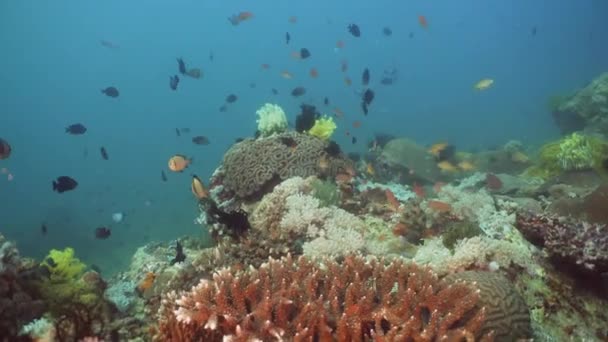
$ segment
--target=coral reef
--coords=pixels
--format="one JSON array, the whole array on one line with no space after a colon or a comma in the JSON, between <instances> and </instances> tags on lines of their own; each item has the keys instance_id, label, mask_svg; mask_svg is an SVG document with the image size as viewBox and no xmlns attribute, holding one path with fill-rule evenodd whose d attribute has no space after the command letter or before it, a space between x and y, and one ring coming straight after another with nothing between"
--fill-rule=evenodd
<instances>
[{"instance_id":1,"label":"coral reef","mask_svg":"<svg viewBox=\"0 0 608 342\"><path fill-rule=\"evenodd\" d=\"M35 297L29 288L28 283L31 277L34 276L35 270L25 260L21 258L15 244L6 240L2 234L0 234L0 337L13 341L18 341L19 330L21 326L41 316L44 311L45 305L42 301Z\"/></svg>"},{"instance_id":2,"label":"coral reef","mask_svg":"<svg viewBox=\"0 0 608 342\"><path fill-rule=\"evenodd\" d=\"M528 240L536 245L544 247L552 259L564 270L571 268L576 271L586 274L599 276L603 273L608 272L608 226L601 224L593 224L560 217L555 217L519 212L517 216L517 227Z\"/></svg>"},{"instance_id":3,"label":"coral reef","mask_svg":"<svg viewBox=\"0 0 608 342\"><path fill-rule=\"evenodd\" d=\"M285 113L281 107L275 104L266 103L266 104L256 111L257 117L257 129L261 137L266 137L286 131L288 127L287 119Z\"/></svg>"},{"instance_id":4,"label":"coral reef","mask_svg":"<svg viewBox=\"0 0 608 342\"><path fill-rule=\"evenodd\" d=\"M475 271L466 271L447 276L443 279L448 282L452 282L462 280L469 282L474 282L480 289L480 298L478 306L486 308L486 319L484 324L483 331L494 331L495 342L508 342L531 337L532 334L529 310L524 300L507 278L498 273L493 272Z\"/></svg>"},{"instance_id":5,"label":"coral reef","mask_svg":"<svg viewBox=\"0 0 608 342\"><path fill-rule=\"evenodd\" d=\"M402 177L411 178L409 181L413 181L433 183L446 179L437 166L434 158L430 158L428 151L411 140L401 138L389 141L382 150L380 158L380 162L395 170L395 174L401 173Z\"/></svg>"},{"instance_id":6,"label":"coral reef","mask_svg":"<svg viewBox=\"0 0 608 342\"><path fill-rule=\"evenodd\" d=\"M262 191L265 187L275 185L282 180L297 176L304 177L315 175L333 177L340 173L354 172L351 162L345 157L341 155L333 157L325 151L329 142L309 135L292 132L288 132L254 140L250 138L236 144L225 154L222 167L223 178L222 179L223 185L237 196L241 198L250 196Z\"/></svg>"},{"instance_id":7,"label":"coral reef","mask_svg":"<svg viewBox=\"0 0 608 342\"><path fill-rule=\"evenodd\" d=\"M588 139L584 136L577 133L574 133L563 139L559 145L560 151L556 156L562 169L567 171L576 170L581 170L590 168L594 165L592 148Z\"/></svg>"},{"instance_id":8,"label":"coral reef","mask_svg":"<svg viewBox=\"0 0 608 342\"><path fill-rule=\"evenodd\" d=\"M448 285L438 280L432 272L398 261L387 263L381 260L347 256L342 263L326 260L320 265L302 257L294 261L290 256L280 260L271 260L256 270L241 271L225 269L215 274L213 281L204 280L190 291L179 295L175 293L164 299L159 315L159 327L156 339L162 341L193 340L217 341L226 340L289 340L300 341L317 339L322 341L331 340L344 341L399 340L410 339L422 341L442 340L451 341L472 340L476 338L489 341L492 335L482 333L486 309L478 306L479 294L470 283L456 282Z\"/></svg>"},{"instance_id":9,"label":"coral reef","mask_svg":"<svg viewBox=\"0 0 608 342\"><path fill-rule=\"evenodd\" d=\"M605 127L605 123L608 119L608 73L602 73L588 85L560 104L558 110L575 112L584 119L590 129Z\"/></svg>"}]
</instances>

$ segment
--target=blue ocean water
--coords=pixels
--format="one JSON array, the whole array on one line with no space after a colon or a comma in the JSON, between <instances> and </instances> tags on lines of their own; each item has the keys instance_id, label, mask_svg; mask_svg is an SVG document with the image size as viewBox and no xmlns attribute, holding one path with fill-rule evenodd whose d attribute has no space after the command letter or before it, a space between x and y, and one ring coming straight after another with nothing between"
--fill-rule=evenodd
<instances>
[{"instance_id":1,"label":"blue ocean water","mask_svg":"<svg viewBox=\"0 0 608 342\"><path fill-rule=\"evenodd\" d=\"M0 137L12 143L13 156L0 162L15 178L11 181L0 177L0 232L17 241L23 254L42 258L50 248L74 247L81 258L111 272L128 263L133 250L148 241L173 239L185 234L204 234L193 222L198 210L189 189L192 172L207 180L234 139L254 134L256 110L268 101L281 105L293 121L302 102L314 104L329 115L336 106L346 114L338 123L336 139L346 151L365 152L367 142L375 131L409 137L424 145L447 139L461 150L487 148L516 138L531 146L558 135L545 104L552 94L573 91L607 69L608 2L600 0L576 1L357 1L160 1L67 1L58 2L4 1L0 6ZM200 80L183 78L177 91L169 90L168 77L177 73L176 57L183 57L190 67L200 67L204 74ZM360 111L361 71L370 68L376 97L367 117ZM169 173L166 161L177 152L194 158L194 164L182 174ZM80 184L77 190L59 195L51 190L51 181L62 174L75 178ZM399 70L399 81L390 86L379 85L380 73L389 67ZM234 27L225 18L242 11L251 11L255 17ZM78 121L89 128L84 136L65 135L63 128ZM482 77L496 80L490 91L474 92L472 86ZM95 240L93 229L105 225L113 228L110 240ZM218 111L227 95L233 93L240 97L225 113ZM289 55L305 46L313 54L308 60L295 60ZM340 61L347 59L353 86L345 86ZM101 95L100 89L115 85L122 93L115 99ZM206 135L212 143L206 147L191 144L191 135ZM351 22L359 25L363 36L354 38L345 29ZM296 86L307 87L306 95L296 99L288 93ZM124 223L112 224L111 213L126 212ZM193 133L176 137L175 128L189 127ZM99 147L107 148L111 160L100 159ZM418 24L419 14L429 20L426 30ZM295 75L290 81L279 76L284 69ZM381 33L386 25L394 31L390 38ZM118 45L113 49L101 45L101 39ZM320 75L314 80L308 74L314 66ZM168 183L160 180L161 169L169 175ZM49 228L46 236L39 232L42 222ZM285 31L293 38L288 46L284 40ZM323 97L329 97L331 106L323 107ZM362 128L351 127L355 120L362 121ZM344 48L336 49L336 41L344 41ZM358 137L358 144L351 144L352 135ZM296 15L296 24L287 20ZM269 70L259 67L267 62Z\"/></svg>"}]
</instances>

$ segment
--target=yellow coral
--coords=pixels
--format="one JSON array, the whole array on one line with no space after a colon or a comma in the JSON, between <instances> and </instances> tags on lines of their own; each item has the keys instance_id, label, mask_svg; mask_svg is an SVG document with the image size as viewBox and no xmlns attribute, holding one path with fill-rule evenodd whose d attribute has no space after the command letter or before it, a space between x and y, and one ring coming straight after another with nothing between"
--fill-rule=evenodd
<instances>
[{"instance_id":1,"label":"yellow coral","mask_svg":"<svg viewBox=\"0 0 608 342\"><path fill-rule=\"evenodd\" d=\"M324 140L328 140L336 129L337 127L332 117L325 116L316 120L314 126L307 133L311 135L319 138Z\"/></svg>"},{"instance_id":2,"label":"yellow coral","mask_svg":"<svg viewBox=\"0 0 608 342\"><path fill-rule=\"evenodd\" d=\"M47 257L41 264L49 269L50 273L51 281L59 281L67 279L75 279L83 273L86 267L87 266L77 258L75 258L75 254L73 248L67 247L63 251L54 249L52 249Z\"/></svg>"}]
</instances>

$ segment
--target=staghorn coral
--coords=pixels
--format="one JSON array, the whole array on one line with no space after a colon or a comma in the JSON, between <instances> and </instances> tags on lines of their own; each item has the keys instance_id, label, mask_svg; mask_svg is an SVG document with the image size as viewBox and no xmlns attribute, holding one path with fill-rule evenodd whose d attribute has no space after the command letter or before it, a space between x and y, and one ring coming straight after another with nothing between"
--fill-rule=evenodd
<instances>
[{"instance_id":1,"label":"staghorn coral","mask_svg":"<svg viewBox=\"0 0 608 342\"><path fill-rule=\"evenodd\" d=\"M353 168L350 161L341 154L336 157L332 157L324 150L328 147L328 142L310 135L293 132L288 132L257 140L247 139L236 144L225 154L222 167L223 179L223 184L238 197L243 198L254 195L273 183L296 176L305 177L316 175L333 177L340 173L352 172Z\"/></svg>"},{"instance_id":2,"label":"staghorn coral","mask_svg":"<svg viewBox=\"0 0 608 342\"><path fill-rule=\"evenodd\" d=\"M482 331L486 332L493 331L495 335L495 342L510 342L532 337L531 323L529 311L525 301L508 279L500 274L494 272L474 271L466 271L447 276L443 279L449 283L459 280L463 280L469 282L473 282L481 289L480 296L479 306L486 308L486 319Z\"/></svg>"},{"instance_id":3,"label":"staghorn coral","mask_svg":"<svg viewBox=\"0 0 608 342\"><path fill-rule=\"evenodd\" d=\"M575 221L567 218L519 212L517 216L516 226L529 241L539 246L543 246L551 258L563 269L569 267L584 274L597 275L608 272L608 226L603 224L593 224L582 221Z\"/></svg>"},{"instance_id":4,"label":"staghorn coral","mask_svg":"<svg viewBox=\"0 0 608 342\"><path fill-rule=\"evenodd\" d=\"M458 282L448 285L442 282L430 271L399 260L388 262L372 258L368 260L354 256L347 256L342 264L326 259L319 265L304 257L294 260L289 256L280 260L271 260L256 270L240 271L225 269L215 274L213 281L206 280L180 296L175 293L166 296L159 312L159 327L156 341L223 341L280 340L303 341L311 340L330 341L395 341L409 339L419 341L451 341L491 340L491 334L480 336L486 310L478 306L479 292L469 284Z\"/></svg>"}]
</instances>

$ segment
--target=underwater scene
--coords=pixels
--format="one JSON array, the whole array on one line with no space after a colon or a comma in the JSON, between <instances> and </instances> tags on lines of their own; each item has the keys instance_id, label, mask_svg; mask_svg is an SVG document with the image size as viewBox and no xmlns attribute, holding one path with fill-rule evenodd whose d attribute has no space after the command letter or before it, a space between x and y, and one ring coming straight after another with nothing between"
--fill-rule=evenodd
<instances>
[{"instance_id":1,"label":"underwater scene","mask_svg":"<svg viewBox=\"0 0 608 342\"><path fill-rule=\"evenodd\" d=\"M0 16L0 341L189 341L311 341L501 341L608 341L608 16L606 0L543 0L279 1L266 0L64 1L2 1Z\"/></svg>"}]
</instances>

